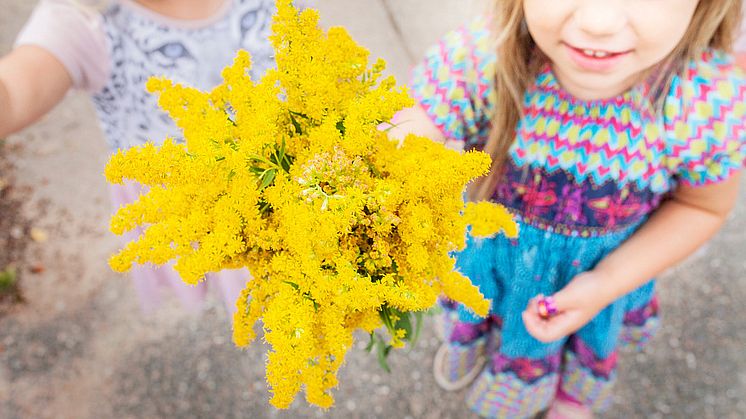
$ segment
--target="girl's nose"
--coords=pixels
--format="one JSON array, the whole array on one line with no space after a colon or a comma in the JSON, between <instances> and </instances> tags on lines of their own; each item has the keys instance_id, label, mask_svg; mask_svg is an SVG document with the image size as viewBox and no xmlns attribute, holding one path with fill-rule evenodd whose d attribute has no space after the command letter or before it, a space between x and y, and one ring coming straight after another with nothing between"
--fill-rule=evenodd
<instances>
[{"instance_id":1,"label":"girl's nose","mask_svg":"<svg viewBox=\"0 0 746 419\"><path fill-rule=\"evenodd\" d=\"M597 36L602 36L615 34L623 29L627 22L627 17L624 5L625 0L581 0L575 11L574 18L580 29L590 35Z\"/></svg>"}]
</instances>

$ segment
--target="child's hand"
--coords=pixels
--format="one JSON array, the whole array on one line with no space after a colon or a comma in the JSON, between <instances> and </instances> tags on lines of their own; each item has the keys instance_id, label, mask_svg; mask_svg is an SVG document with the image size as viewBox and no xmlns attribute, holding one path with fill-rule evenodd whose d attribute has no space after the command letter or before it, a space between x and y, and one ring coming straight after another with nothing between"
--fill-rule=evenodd
<instances>
[{"instance_id":1,"label":"child's hand","mask_svg":"<svg viewBox=\"0 0 746 419\"><path fill-rule=\"evenodd\" d=\"M553 295L556 304L557 314L547 319L540 317L538 307L538 298L532 298L522 316L526 329L533 337L542 342L547 343L558 340L573 333L589 322L603 308L609 303L604 296L602 279L599 274L590 271L579 274L565 287Z\"/></svg>"}]
</instances>

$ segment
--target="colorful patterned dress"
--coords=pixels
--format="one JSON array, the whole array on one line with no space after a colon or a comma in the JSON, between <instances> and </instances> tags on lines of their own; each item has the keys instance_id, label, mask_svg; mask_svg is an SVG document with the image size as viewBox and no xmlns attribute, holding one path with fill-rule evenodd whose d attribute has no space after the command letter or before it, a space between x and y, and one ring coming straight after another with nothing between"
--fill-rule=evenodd
<instances>
[{"instance_id":1,"label":"colorful patterned dress","mask_svg":"<svg viewBox=\"0 0 746 419\"><path fill-rule=\"evenodd\" d=\"M529 335L520 317L530 298L540 294L551 295L565 286L575 275L591 269L632 234L679 183L700 186L724 180L743 168L746 158L746 82L725 54L710 50L688 66L685 75L675 79L666 98L663 114L655 112L641 85L609 100L580 101L561 89L548 64L525 94L523 112L502 178L491 199L510 208L520 221L520 235L516 241L502 237L484 240L470 238L466 249L458 257L458 268L473 281L492 302L491 316L486 320L476 317L463 307L448 306L444 334L449 346L452 371L468 370L481 354L488 358L487 366L468 392L467 403L478 414L489 417L529 417L550 405L559 386L564 393L599 411L611 403L611 386L615 379L618 349L626 343L640 347L649 339L658 322L653 280L608 306L578 332L558 342L543 344ZM425 61L413 69L412 93L447 138L464 142L466 148L478 148L486 142L496 96L492 77L496 56L485 20L477 20L467 27L451 33L428 52Z\"/></svg>"}]
</instances>

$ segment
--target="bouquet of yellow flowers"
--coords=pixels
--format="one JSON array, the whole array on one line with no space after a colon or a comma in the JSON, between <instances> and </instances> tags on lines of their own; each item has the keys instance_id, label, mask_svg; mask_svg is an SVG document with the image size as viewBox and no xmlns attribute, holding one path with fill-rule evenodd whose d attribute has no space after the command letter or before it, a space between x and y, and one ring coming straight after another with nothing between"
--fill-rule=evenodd
<instances>
[{"instance_id":1,"label":"bouquet of yellow flowers","mask_svg":"<svg viewBox=\"0 0 746 419\"><path fill-rule=\"evenodd\" d=\"M274 407L286 408L303 386L308 402L324 407L333 405L331 390L337 383L337 372L353 342L353 332L359 328L371 333L384 324L390 334L388 345L398 347L416 334L410 316L432 307L441 293L485 316L490 305L468 279L455 270L451 253L464 247L466 226L472 224L472 233L485 236L501 231L515 236L517 227L503 207L485 203L464 205L462 194L466 184L490 169L490 157L480 152L455 152L424 138L409 135L401 144L388 138L385 126L394 113L413 102L391 77L382 79L383 61L368 66L368 52L354 43L343 28L319 29L316 10L297 11L290 0L278 0L272 30L277 66L256 83L249 78L250 57L244 51L237 54L234 64L223 71L224 83L207 93L157 78L148 81L148 90L159 93L159 102L183 131L185 144L168 139L160 146L148 145L115 154L106 168L107 180L117 184L128 178L149 186L149 192L134 203L119 209L111 221L112 232L120 234L142 224L148 227L142 235L111 258L110 264L116 271L127 271L135 263L163 264L171 260L185 282L195 284L207 273L229 268L248 267L253 276L240 297L234 319L234 343L243 347L255 337L254 324L261 318L266 342L271 345L266 370Z\"/></svg>"}]
</instances>

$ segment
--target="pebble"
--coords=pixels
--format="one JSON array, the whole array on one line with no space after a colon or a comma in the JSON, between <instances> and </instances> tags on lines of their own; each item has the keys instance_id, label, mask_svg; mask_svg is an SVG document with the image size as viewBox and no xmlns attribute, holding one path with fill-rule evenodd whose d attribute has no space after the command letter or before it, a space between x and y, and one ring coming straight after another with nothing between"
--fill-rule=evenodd
<instances>
[{"instance_id":1,"label":"pebble","mask_svg":"<svg viewBox=\"0 0 746 419\"><path fill-rule=\"evenodd\" d=\"M661 402L657 402L656 405L656 409L660 412L666 415L667 415L671 413L671 408L668 404Z\"/></svg>"},{"instance_id":2,"label":"pebble","mask_svg":"<svg viewBox=\"0 0 746 419\"><path fill-rule=\"evenodd\" d=\"M685 357L688 368L694 370L697 366L697 362L696 357L693 353L689 352L690 353L687 353Z\"/></svg>"},{"instance_id":3,"label":"pebble","mask_svg":"<svg viewBox=\"0 0 746 419\"><path fill-rule=\"evenodd\" d=\"M23 237L23 229L19 226L13 226L10 230L10 236L14 239L19 239Z\"/></svg>"},{"instance_id":4,"label":"pebble","mask_svg":"<svg viewBox=\"0 0 746 419\"><path fill-rule=\"evenodd\" d=\"M29 234L33 241L37 242L38 243L43 243L47 241L48 239L48 234L43 230L39 228L34 227L33 229L32 227Z\"/></svg>"},{"instance_id":5,"label":"pebble","mask_svg":"<svg viewBox=\"0 0 746 419\"><path fill-rule=\"evenodd\" d=\"M671 348L678 348L680 344L680 342L677 337L673 337L669 339L669 344Z\"/></svg>"}]
</instances>

